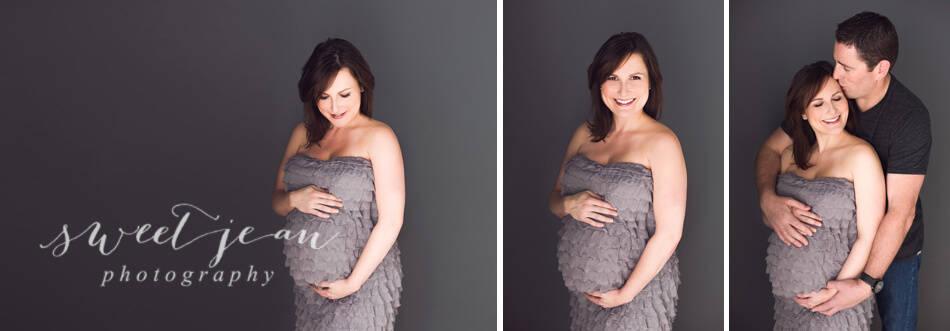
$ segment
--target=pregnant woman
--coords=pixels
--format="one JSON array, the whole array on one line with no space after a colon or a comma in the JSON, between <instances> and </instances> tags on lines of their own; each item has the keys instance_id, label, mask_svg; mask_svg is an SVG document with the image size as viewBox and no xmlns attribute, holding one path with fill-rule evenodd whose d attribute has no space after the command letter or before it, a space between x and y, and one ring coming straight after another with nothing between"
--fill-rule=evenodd
<instances>
[{"instance_id":1,"label":"pregnant woman","mask_svg":"<svg viewBox=\"0 0 950 331\"><path fill-rule=\"evenodd\" d=\"M672 131L658 121L662 103L662 79L656 57L646 39L638 33L622 33L611 37L600 48L588 70L588 82L594 119L578 127L571 139L554 188L549 198L549 209L562 220L557 253L560 270L570 294L572 330L671 330L676 308L679 275L675 250L682 234L687 192L687 172L679 141Z\"/></svg>"},{"instance_id":2,"label":"pregnant woman","mask_svg":"<svg viewBox=\"0 0 950 331\"><path fill-rule=\"evenodd\" d=\"M339 39L330 39L316 46L304 67L298 85L300 98L304 105L305 121L296 126L292 133L277 174L277 182L272 197L273 210L287 219L286 230L295 235L305 230L305 235L285 240L286 264L295 282L297 330L352 329L392 329L399 301L402 274L396 238L402 226L405 197L403 161L395 134L387 125L372 118L374 78L359 51L349 42Z\"/></svg>"},{"instance_id":3,"label":"pregnant woman","mask_svg":"<svg viewBox=\"0 0 950 331\"><path fill-rule=\"evenodd\" d=\"M872 304L870 298L853 307L828 316L809 310L818 303L826 301L835 294L835 289L823 288L829 280L857 279L861 275L869 256L874 236L885 210L885 181L880 162L875 151L869 143L851 134L856 122L854 108L845 97L840 86L833 77L833 68L829 62L821 61L804 67L795 76L787 95L785 126L794 143L782 155L782 170L777 179L776 190L777 195L791 197L811 207L811 211L821 218L821 226L816 228L809 239L807 245L800 248L783 243L774 232L770 237L766 262L775 302L775 330L868 330L872 316Z\"/></svg>"}]
</instances>

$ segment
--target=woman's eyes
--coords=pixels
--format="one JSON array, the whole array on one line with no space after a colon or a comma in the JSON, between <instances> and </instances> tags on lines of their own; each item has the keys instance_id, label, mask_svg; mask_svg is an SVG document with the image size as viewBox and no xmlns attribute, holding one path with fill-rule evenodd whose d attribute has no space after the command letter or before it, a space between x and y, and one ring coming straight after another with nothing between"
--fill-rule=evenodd
<instances>
[{"instance_id":1,"label":"woman's eyes","mask_svg":"<svg viewBox=\"0 0 950 331\"><path fill-rule=\"evenodd\" d=\"M840 101L844 98L841 97L836 97L838 98L833 98L832 101L836 101L834 102ZM813 105L813 107L819 107L823 106L823 101L822 103L818 103Z\"/></svg>"},{"instance_id":2,"label":"woman's eyes","mask_svg":"<svg viewBox=\"0 0 950 331\"><path fill-rule=\"evenodd\" d=\"M325 100L329 98L329 96L327 95L324 95L317 97L321 100ZM341 94L340 96L344 98L350 97L351 93L346 93L348 94Z\"/></svg>"},{"instance_id":3,"label":"woman's eyes","mask_svg":"<svg viewBox=\"0 0 950 331\"><path fill-rule=\"evenodd\" d=\"M619 80L619 78L615 76L611 76L606 79L609 80L615 81ZM630 79L633 80L640 80L643 78L639 76L631 76Z\"/></svg>"}]
</instances>

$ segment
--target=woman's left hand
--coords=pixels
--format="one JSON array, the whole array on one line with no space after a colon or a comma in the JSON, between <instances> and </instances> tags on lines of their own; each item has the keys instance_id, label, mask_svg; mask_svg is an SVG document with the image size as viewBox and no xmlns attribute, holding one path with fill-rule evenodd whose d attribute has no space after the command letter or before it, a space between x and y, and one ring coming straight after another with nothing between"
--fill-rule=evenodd
<instances>
[{"instance_id":1,"label":"woman's left hand","mask_svg":"<svg viewBox=\"0 0 950 331\"><path fill-rule=\"evenodd\" d=\"M318 294L332 300L340 299L350 295L360 289L360 286L353 284L347 279L342 279L332 282L324 281L315 285L310 283L310 287Z\"/></svg>"},{"instance_id":2,"label":"woman's left hand","mask_svg":"<svg viewBox=\"0 0 950 331\"><path fill-rule=\"evenodd\" d=\"M634 299L635 295L630 296L626 294L619 289L616 289L603 293L596 291L584 294L589 300L596 304L605 308L611 308L628 303Z\"/></svg>"},{"instance_id":3,"label":"woman's left hand","mask_svg":"<svg viewBox=\"0 0 950 331\"><path fill-rule=\"evenodd\" d=\"M837 293L837 289L829 288L823 288L818 291L814 291L807 293L801 293L797 296L793 298L796 302L807 309L811 309L829 300Z\"/></svg>"}]
</instances>

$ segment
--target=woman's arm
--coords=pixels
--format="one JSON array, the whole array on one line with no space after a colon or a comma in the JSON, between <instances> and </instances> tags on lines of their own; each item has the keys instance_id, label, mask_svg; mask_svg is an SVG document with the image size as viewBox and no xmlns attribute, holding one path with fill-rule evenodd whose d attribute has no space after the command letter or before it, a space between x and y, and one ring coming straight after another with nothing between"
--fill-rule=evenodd
<instances>
[{"instance_id":1,"label":"woman's arm","mask_svg":"<svg viewBox=\"0 0 950 331\"><path fill-rule=\"evenodd\" d=\"M378 214L378 220L353 270L346 279L329 282L323 282L316 285L327 289L313 288L320 294L331 299L337 299L347 296L360 289L363 284L389 252L395 242L403 223L405 200L405 184L403 160L397 139L393 131L387 126L375 128L370 132L368 151L372 164L375 184L375 191Z\"/></svg>"},{"instance_id":2,"label":"woman's arm","mask_svg":"<svg viewBox=\"0 0 950 331\"><path fill-rule=\"evenodd\" d=\"M654 234L648 241L634 269L621 289L602 293L596 292L585 294L591 301L606 308L614 307L630 302L659 272L671 256L677 246L682 234L687 196L687 171L679 142L673 132L660 134L652 145L649 158L654 183L653 202L656 225Z\"/></svg>"},{"instance_id":3,"label":"woman's arm","mask_svg":"<svg viewBox=\"0 0 950 331\"><path fill-rule=\"evenodd\" d=\"M272 208L278 215L286 217L292 211L296 208L303 212L315 215L322 218L329 218L329 213L337 213L338 209L333 207L343 207L340 200L325 190L317 188L311 185L292 192L285 192L286 185L282 182L284 174L284 167L289 158L297 154L299 148L307 142L305 123L300 123L294 128L282 159L279 165L275 187L272 196Z\"/></svg>"},{"instance_id":4,"label":"woman's arm","mask_svg":"<svg viewBox=\"0 0 950 331\"><path fill-rule=\"evenodd\" d=\"M659 137L652 149L650 162L654 184L653 198L654 214L656 222L655 232L648 241L633 271L621 290L631 300L653 279L667 262L677 246L682 234L684 221L687 195L687 171L681 147L674 133L670 132Z\"/></svg>"},{"instance_id":5,"label":"woman's arm","mask_svg":"<svg viewBox=\"0 0 950 331\"><path fill-rule=\"evenodd\" d=\"M885 180L882 168L876 153L870 145L861 144L856 146L849 157L853 175L857 224L857 237L845 262L837 278L838 280L851 279L857 279L863 271L868 260L875 235L885 211L886 199Z\"/></svg>"},{"instance_id":6,"label":"woman's arm","mask_svg":"<svg viewBox=\"0 0 950 331\"><path fill-rule=\"evenodd\" d=\"M561 196L562 187L561 183L564 173L564 168L570 158L578 154L578 151L582 143L589 138L589 134L586 122L575 130L568 147L564 158L554 187L549 195L549 207L550 211L560 218L570 215L577 220L588 224L595 227L601 227L605 226L600 222L613 223L612 219L606 215L617 216L616 209L604 200L604 198L589 191L585 191L569 196Z\"/></svg>"}]
</instances>

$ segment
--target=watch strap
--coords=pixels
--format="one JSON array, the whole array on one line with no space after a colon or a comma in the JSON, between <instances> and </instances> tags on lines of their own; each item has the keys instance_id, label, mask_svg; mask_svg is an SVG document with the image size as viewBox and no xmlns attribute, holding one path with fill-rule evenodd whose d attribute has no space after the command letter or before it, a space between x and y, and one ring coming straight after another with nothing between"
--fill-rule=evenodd
<instances>
[{"instance_id":1,"label":"watch strap","mask_svg":"<svg viewBox=\"0 0 950 331\"><path fill-rule=\"evenodd\" d=\"M880 280L876 279L869 275L864 272L863 271L859 278L862 281L868 284L871 288L873 293L878 293L882 287L882 280Z\"/></svg>"}]
</instances>

